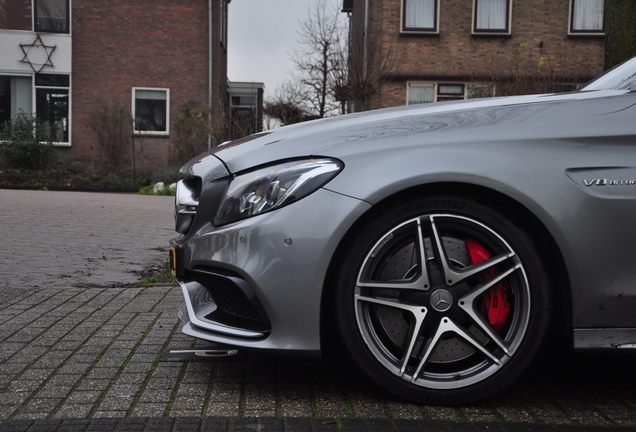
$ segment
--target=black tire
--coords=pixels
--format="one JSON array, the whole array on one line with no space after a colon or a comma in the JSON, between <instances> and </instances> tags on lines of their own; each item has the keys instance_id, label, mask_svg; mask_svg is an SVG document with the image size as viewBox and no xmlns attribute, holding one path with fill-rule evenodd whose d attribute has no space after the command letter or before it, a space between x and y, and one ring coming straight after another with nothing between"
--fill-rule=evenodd
<instances>
[{"instance_id":1,"label":"black tire","mask_svg":"<svg viewBox=\"0 0 636 432\"><path fill-rule=\"evenodd\" d=\"M417 403L436 405L457 405L471 403L491 395L510 385L528 365L544 338L551 313L551 297L547 273L529 235L499 212L467 196L419 198L401 202L381 212L351 238L338 277L335 309L340 336L356 365L379 385L394 394Z\"/></svg>"}]
</instances>

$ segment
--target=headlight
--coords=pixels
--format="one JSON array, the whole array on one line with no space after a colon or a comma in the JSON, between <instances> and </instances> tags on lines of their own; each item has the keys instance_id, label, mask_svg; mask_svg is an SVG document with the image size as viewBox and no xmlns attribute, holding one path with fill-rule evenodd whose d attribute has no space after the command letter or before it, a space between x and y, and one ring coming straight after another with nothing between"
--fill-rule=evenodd
<instances>
[{"instance_id":1,"label":"headlight","mask_svg":"<svg viewBox=\"0 0 636 432\"><path fill-rule=\"evenodd\" d=\"M216 226L243 219L273 210L296 201L312 193L324 185L337 175L342 168L342 163L336 160L324 159L295 160L263 168L236 176L230 183L214 220Z\"/></svg>"}]
</instances>

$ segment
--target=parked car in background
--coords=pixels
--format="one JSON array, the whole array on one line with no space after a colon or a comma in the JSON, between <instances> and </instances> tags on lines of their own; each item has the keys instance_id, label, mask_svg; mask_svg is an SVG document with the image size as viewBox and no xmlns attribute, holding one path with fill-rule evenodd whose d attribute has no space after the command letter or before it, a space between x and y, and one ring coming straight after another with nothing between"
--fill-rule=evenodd
<instances>
[{"instance_id":1,"label":"parked car in background","mask_svg":"<svg viewBox=\"0 0 636 432\"><path fill-rule=\"evenodd\" d=\"M172 268L184 293L183 332L194 337L238 347L316 356L336 341L369 378L395 395L423 404L469 404L509 386L526 368L549 335L563 334L569 348L636 348L636 223L636 62L634 58L576 92L425 104L342 116L281 128L227 143L185 164L176 197L176 229L180 235L171 241Z\"/></svg>"}]
</instances>

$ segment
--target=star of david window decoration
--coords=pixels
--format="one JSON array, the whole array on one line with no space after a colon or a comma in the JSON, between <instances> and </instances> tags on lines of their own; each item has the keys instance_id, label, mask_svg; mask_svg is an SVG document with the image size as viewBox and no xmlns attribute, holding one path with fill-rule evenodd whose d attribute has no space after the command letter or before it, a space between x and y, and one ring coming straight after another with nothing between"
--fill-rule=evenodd
<instances>
[{"instance_id":1,"label":"star of david window decoration","mask_svg":"<svg viewBox=\"0 0 636 432\"><path fill-rule=\"evenodd\" d=\"M34 72L37 73L41 72L45 66L54 67L52 62L51 57L56 48L56 45L50 46L44 44L39 33L33 43L29 44L19 44L24 54L24 58L19 62L28 63Z\"/></svg>"}]
</instances>

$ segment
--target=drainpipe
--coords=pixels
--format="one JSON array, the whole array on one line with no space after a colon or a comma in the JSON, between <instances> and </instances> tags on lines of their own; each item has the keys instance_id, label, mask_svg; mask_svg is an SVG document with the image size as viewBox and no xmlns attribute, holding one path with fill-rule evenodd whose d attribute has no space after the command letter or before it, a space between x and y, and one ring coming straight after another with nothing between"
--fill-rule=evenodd
<instances>
[{"instance_id":1,"label":"drainpipe","mask_svg":"<svg viewBox=\"0 0 636 432\"><path fill-rule=\"evenodd\" d=\"M209 80L208 89L208 99L209 119L209 123L210 127L212 123L212 112L213 90L213 54L212 50L213 46L213 19L212 12L213 8L212 6L213 0L208 0L209 33L208 56L209 71L208 82ZM208 152L212 151L211 150L212 144L212 134L210 130L208 134Z\"/></svg>"},{"instance_id":2,"label":"drainpipe","mask_svg":"<svg viewBox=\"0 0 636 432\"><path fill-rule=\"evenodd\" d=\"M364 33L364 45L363 50L364 48L363 59L363 71L365 78L367 71L367 63L368 41L368 36L369 14L369 0L365 0L365 10Z\"/></svg>"},{"instance_id":3,"label":"drainpipe","mask_svg":"<svg viewBox=\"0 0 636 432\"><path fill-rule=\"evenodd\" d=\"M365 0L365 15L364 28L363 65L363 76L365 80L367 76L368 62L368 38L369 16L369 0ZM362 111L366 111L367 107L367 100L365 99L361 101Z\"/></svg>"}]
</instances>

